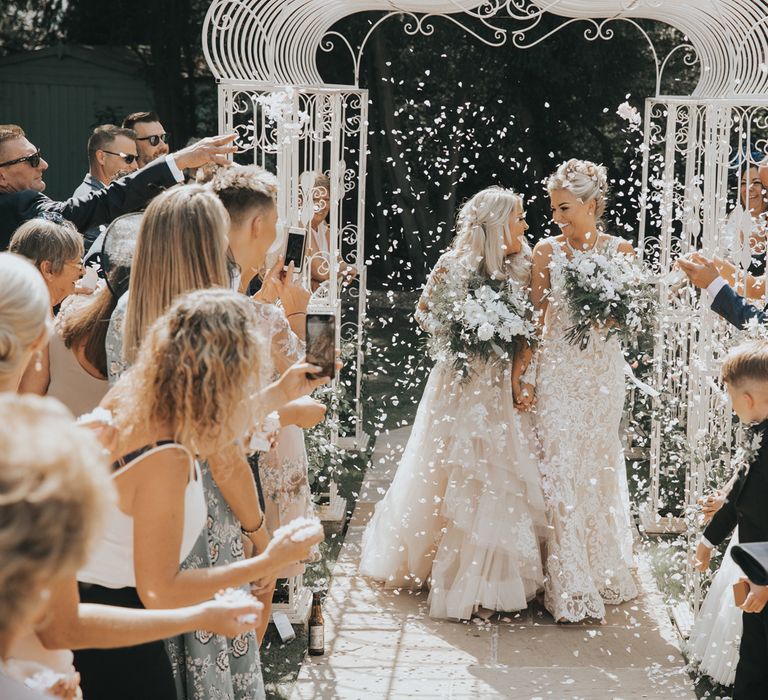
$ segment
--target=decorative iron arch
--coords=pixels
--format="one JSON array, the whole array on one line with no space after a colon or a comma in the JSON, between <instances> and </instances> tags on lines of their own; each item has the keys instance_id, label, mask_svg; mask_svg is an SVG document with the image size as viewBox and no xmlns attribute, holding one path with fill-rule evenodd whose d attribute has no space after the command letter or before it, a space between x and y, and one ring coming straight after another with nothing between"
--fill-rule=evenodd
<instances>
[{"instance_id":1,"label":"decorative iron arch","mask_svg":"<svg viewBox=\"0 0 768 700\"><path fill-rule=\"evenodd\" d=\"M360 57L370 33L389 18L403 15L407 34L434 33L433 18L442 17L457 24L488 45L528 48L542 42L564 27L584 21L586 40L611 39L613 22L627 22L639 30L652 53L656 69L656 95L646 100L643 133L643 183L640 199L640 247L655 247L658 272L669 273L675 255L697 247L723 254L735 222L744 219L733 196L733 176L754 158L768 155L768 0L212 0L203 25L203 52L219 87L220 128L238 130L238 143L257 163L274 165L281 182L278 210L286 224L299 225L306 221L313 171L327 173L331 188L329 283L315 298L316 307L336 314L341 328L355 344L356 441L361 442L362 409L360 399L366 288L363 242L366 160L367 91L358 88ZM732 437L730 407L714 384L728 331L696 298L680 299L662 282L663 319L654 350L655 385L677 402L673 419L680 421L688 445L685 505L693 506L716 467L709 450L698 449L698 435L720 435L727 449ZM698 84L689 96L662 95L664 74L673 55L690 46L700 69ZM664 471L665 418L654 418L649 454L652 478L646 528L659 524L659 483ZM354 81L349 85L326 85L317 66L318 52L328 51L334 40L343 41L350 53ZM383 12L358 47L332 29L341 19L367 10ZM639 21L654 20L680 31L686 41L662 57ZM344 316L338 261L341 257L358 272L351 296L356 317ZM537 34L547 13L564 18L554 30ZM699 599L699 578L689 566L687 580L694 600ZM743 268L749 236L735 256ZM297 582L294 595L307 599Z\"/></svg>"}]
</instances>

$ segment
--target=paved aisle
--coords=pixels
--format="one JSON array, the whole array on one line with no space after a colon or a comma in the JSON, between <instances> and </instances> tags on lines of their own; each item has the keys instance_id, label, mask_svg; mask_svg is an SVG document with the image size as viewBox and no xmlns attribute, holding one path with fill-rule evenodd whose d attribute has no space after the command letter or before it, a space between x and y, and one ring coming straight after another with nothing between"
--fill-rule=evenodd
<instances>
[{"instance_id":1,"label":"paved aisle","mask_svg":"<svg viewBox=\"0 0 768 700\"><path fill-rule=\"evenodd\" d=\"M640 576L644 592L638 600L610 610L607 625L555 625L549 615L535 606L520 614L484 624L435 621L426 616L426 593L384 591L356 575L362 531L375 503L381 498L391 479L410 429L404 428L380 437L339 559L324 610L326 625L326 656L307 657L299 675L292 698L452 698L629 699L650 698L655 700L696 697L676 645L676 639L658 595L649 582L650 574L641 566Z\"/></svg>"}]
</instances>

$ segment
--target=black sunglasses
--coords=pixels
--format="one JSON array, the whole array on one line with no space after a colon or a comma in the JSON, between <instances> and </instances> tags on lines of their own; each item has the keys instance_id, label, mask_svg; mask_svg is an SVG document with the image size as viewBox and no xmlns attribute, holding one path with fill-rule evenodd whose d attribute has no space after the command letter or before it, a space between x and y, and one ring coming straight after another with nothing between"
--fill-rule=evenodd
<instances>
[{"instance_id":1,"label":"black sunglasses","mask_svg":"<svg viewBox=\"0 0 768 700\"><path fill-rule=\"evenodd\" d=\"M150 145L154 147L158 145L161 139L164 143L168 143L169 133L164 133L159 135L153 135L145 137L139 137L135 140L139 141L148 140Z\"/></svg>"},{"instance_id":2,"label":"black sunglasses","mask_svg":"<svg viewBox=\"0 0 768 700\"><path fill-rule=\"evenodd\" d=\"M105 153L120 157L127 164L132 164L136 159L137 161L138 156L131 154L126 154L122 152L114 152L104 149L100 149Z\"/></svg>"},{"instance_id":3,"label":"black sunglasses","mask_svg":"<svg viewBox=\"0 0 768 700\"><path fill-rule=\"evenodd\" d=\"M28 162L32 168L36 168L39 166L42 159L41 151L39 149L36 153L23 157L1 163L0 162L0 167L10 166L16 164L24 162Z\"/></svg>"}]
</instances>

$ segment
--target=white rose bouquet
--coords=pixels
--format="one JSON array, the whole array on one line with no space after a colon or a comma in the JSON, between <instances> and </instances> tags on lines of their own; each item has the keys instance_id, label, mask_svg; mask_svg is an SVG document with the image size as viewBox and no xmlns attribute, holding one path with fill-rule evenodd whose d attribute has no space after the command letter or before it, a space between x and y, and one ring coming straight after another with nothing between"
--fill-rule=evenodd
<instances>
[{"instance_id":1,"label":"white rose bouquet","mask_svg":"<svg viewBox=\"0 0 768 700\"><path fill-rule=\"evenodd\" d=\"M640 263L629 256L621 253L608 256L593 251L577 252L563 267L566 296L570 311L575 323L568 329L565 337L573 345L577 345L582 349L587 349L593 328L607 328L606 339L617 334L625 345L633 343L639 333L652 327L655 322L659 302L654 278Z\"/></svg>"},{"instance_id":2,"label":"white rose bouquet","mask_svg":"<svg viewBox=\"0 0 768 700\"><path fill-rule=\"evenodd\" d=\"M536 314L526 292L513 280L493 280L475 273L468 277L456 274L447 274L433 290L429 299L429 310L423 315L424 325L429 331L429 350L434 360L448 360L466 378L471 372L471 363L475 360L489 361L494 360L511 361L519 344L524 341L533 342L536 334Z\"/></svg>"}]
</instances>

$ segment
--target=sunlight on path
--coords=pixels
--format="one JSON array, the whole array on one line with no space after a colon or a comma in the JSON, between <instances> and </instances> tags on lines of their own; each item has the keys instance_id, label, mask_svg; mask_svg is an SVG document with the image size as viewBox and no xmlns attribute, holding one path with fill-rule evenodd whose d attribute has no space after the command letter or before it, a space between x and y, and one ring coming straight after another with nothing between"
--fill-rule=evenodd
<instances>
[{"instance_id":1,"label":"sunlight on path","mask_svg":"<svg viewBox=\"0 0 768 700\"><path fill-rule=\"evenodd\" d=\"M396 468L410 428L403 428L381 436L375 446L372 468L367 473L324 607L326 626L326 656L305 658L292 698L443 698L638 699L696 698L674 635L647 568L640 564L639 577L643 592L639 600L609 609L607 624L555 625L550 615L534 604L522 613L493 618L490 623L455 623L427 618L426 592L386 591L356 575L362 532L375 503L383 496Z\"/></svg>"}]
</instances>

